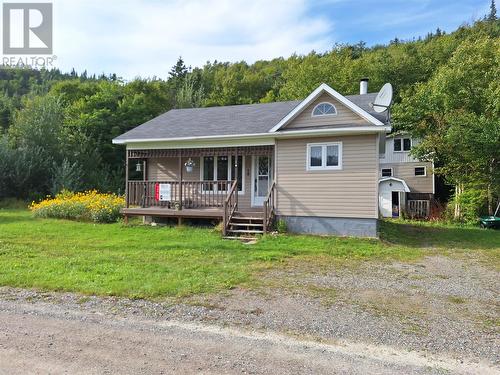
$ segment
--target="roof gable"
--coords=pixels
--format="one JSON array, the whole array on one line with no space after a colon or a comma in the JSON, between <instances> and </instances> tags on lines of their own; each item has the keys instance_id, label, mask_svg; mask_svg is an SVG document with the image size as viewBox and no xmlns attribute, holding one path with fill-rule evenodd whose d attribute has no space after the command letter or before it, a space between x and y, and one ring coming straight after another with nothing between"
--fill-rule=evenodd
<instances>
[{"instance_id":1,"label":"roof gable","mask_svg":"<svg viewBox=\"0 0 500 375\"><path fill-rule=\"evenodd\" d=\"M372 124L366 120L326 92L324 92L293 119L283 126L280 130L304 129L345 126L368 126ZM336 114L319 116L313 116L313 112L315 108L324 103L329 103L335 107Z\"/></svg>"},{"instance_id":2,"label":"roof gable","mask_svg":"<svg viewBox=\"0 0 500 375\"><path fill-rule=\"evenodd\" d=\"M318 99L321 95L325 93L339 102L354 113L356 114L369 123L373 125L384 125L382 122L348 99L326 84L324 82L305 99L301 102L272 128L269 132L275 132L284 127L292 121Z\"/></svg>"}]
</instances>

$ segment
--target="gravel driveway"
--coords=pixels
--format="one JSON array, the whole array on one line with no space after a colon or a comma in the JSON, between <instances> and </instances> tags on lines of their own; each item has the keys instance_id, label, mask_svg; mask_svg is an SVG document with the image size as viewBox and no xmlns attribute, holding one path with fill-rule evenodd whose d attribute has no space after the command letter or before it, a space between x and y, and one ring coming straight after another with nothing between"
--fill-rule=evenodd
<instances>
[{"instance_id":1,"label":"gravel driveway","mask_svg":"<svg viewBox=\"0 0 500 375\"><path fill-rule=\"evenodd\" d=\"M414 263L364 263L320 265L302 260L294 260L277 270L263 271L258 284L216 295L195 296L187 299L150 301L108 297L90 297L67 293L48 293L0 287L0 372L12 374L29 372L52 373L270 373L499 373L499 281L497 269L473 257L431 256Z\"/></svg>"}]
</instances>

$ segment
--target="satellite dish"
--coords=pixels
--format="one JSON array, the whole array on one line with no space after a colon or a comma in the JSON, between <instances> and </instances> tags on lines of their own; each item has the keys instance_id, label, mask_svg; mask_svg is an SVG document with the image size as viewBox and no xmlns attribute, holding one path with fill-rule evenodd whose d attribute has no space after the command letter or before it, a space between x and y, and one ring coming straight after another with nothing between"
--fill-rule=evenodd
<instances>
[{"instance_id":1,"label":"satellite dish","mask_svg":"<svg viewBox=\"0 0 500 375\"><path fill-rule=\"evenodd\" d=\"M392 85L389 83L385 83L377 95L374 102L371 105L375 112L380 113L381 113L389 109L390 106L392 101L393 91Z\"/></svg>"}]
</instances>

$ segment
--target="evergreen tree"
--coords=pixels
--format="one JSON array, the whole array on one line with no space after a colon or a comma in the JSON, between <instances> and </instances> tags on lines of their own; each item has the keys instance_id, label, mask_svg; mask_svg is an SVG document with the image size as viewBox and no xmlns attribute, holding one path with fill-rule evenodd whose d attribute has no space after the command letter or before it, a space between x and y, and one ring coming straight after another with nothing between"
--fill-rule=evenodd
<instances>
[{"instance_id":1,"label":"evergreen tree","mask_svg":"<svg viewBox=\"0 0 500 375\"><path fill-rule=\"evenodd\" d=\"M496 21L497 17L496 11L496 7L495 0L491 0L490 8L490 12L488 16L487 15L487 20L490 21Z\"/></svg>"},{"instance_id":2,"label":"evergreen tree","mask_svg":"<svg viewBox=\"0 0 500 375\"><path fill-rule=\"evenodd\" d=\"M176 63L171 69L169 73L169 77L175 80L182 80L185 78L189 71L184 62L181 56L180 56L177 61Z\"/></svg>"}]
</instances>

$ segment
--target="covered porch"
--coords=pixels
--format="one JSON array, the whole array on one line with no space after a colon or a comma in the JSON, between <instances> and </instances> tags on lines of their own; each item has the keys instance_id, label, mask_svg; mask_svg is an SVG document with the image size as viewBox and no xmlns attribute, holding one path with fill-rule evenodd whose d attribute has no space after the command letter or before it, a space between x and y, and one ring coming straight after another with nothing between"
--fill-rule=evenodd
<instances>
[{"instance_id":1,"label":"covered porch","mask_svg":"<svg viewBox=\"0 0 500 375\"><path fill-rule=\"evenodd\" d=\"M126 161L126 207L122 210L126 221L129 215L176 218L181 222L183 218L197 218L222 220L226 231L231 231L231 223L234 217L262 218L263 233L267 230L274 214L274 186L273 179L274 157L274 145L258 146L167 149L128 149Z\"/></svg>"}]
</instances>

